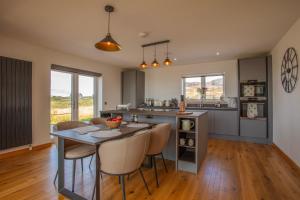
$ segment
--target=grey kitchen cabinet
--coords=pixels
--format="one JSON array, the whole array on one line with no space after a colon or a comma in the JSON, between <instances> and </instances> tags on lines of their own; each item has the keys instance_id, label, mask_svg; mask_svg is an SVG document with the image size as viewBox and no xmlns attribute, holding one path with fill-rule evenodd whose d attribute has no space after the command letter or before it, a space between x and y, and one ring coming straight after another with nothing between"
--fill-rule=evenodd
<instances>
[{"instance_id":1,"label":"grey kitchen cabinet","mask_svg":"<svg viewBox=\"0 0 300 200\"><path fill-rule=\"evenodd\" d=\"M238 121L239 113L236 111L214 111L214 133L218 134L231 135L238 135L239 133Z\"/></svg>"},{"instance_id":2,"label":"grey kitchen cabinet","mask_svg":"<svg viewBox=\"0 0 300 200\"><path fill-rule=\"evenodd\" d=\"M208 130L210 134L230 135L239 135L239 127L238 120L239 115L238 111L220 110L208 110Z\"/></svg>"},{"instance_id":3,"label":"grey kitchen cabinet","mask_svg":"<svg viewBox=\"0 0 300 200\"><path fill-rule=\"evenodd\" d=\"M259 138L267 138L267 120L259 120L245 119L241 119L240 122L240 134L241 136Z\"/></svg>"},{"instance_id":4,"label":"grey kitchen cabinet","mask_svg":"<svg viewBox=\"0 0 300 200\"><path fill-rule=\"evenodd\" d=\"M221 111L214 111L214 132L215 134L234 135L238 135L239 133L238 117L238 112L236 111L223 111L219 110Z\"/></svg>"},{"instance_id":5,"label":"grey kitchen cabinet","mask_svg":"<svg viewBox=\"0 0 300 200\"><path fill-rule=\"evenodd\" d=\"M239 76L240 82L251 80L266 81L267 74L266 65L266 57L260 57L256 58L253 58L241 59L237 62L239 62Z\"/></svg>"},{"instance_id":6,"label":"grey kitchen cabinet","mask_svg":"<svg viewBox=\"0 0 300 200\"><path fill-rule=\"evenodd\" d=\"M145 74L143 71L135 70L130 70L122 72L122 104L126 104L130 103L132 107L136 108L138 106L144 102L145 94Z\"/></svg>"},{"instance_id":7,"label":"grey kitchen cabinet","mask_svg":"<svg viewBox=\"0 0 300 200\"><path fill-rule=\"evenodd\" d=\"M208 111L208 132L210 133L214 133L214 111Z\"/></svg>"}]
</instances>

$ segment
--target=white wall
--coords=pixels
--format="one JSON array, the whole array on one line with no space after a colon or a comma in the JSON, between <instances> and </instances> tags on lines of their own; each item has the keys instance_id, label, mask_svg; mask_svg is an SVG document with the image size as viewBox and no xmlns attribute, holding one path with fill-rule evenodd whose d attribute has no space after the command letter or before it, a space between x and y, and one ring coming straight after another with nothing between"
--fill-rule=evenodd
<instances>
[{"instance_id":1,"label":"white wall","mask_svg":"<svg viewBox=\"0 0 300 200\"><path fill-rule=\"evenodd\" d=\"M120 81L121 73L121 69L117 67L108 66L97 62L71 55L55 51L9 38L0 35L0 55L2 56L9 57L31 61L33 69L32 76L33 85L32 87L33 95L32 99L33 109L33 145L46 143L50 141L49 136L50 105L50 68L51 64L56 64L75 68L79 68L96 72L99 72L103 74L103 102L107 101L108 104L103 109L110 109L115 108L116 105L120 103L121 97L121 79Z\"/></svg>"},{"instance_id":2,"label":"white wall","mask_svg":"<svg viewBox=\"0 0 300 200\"><path fill-rule=\"evenodd\" d=\"M272 50L273 74L273 131L273 142L300 166L300 109L300 82L299 78L300 74L300 70L298 73L298 82L294 91L289 94L285 92L282 86L280 74L282 58L287 48L291 47L295 48L298 54L298 61L300 64L300 19L299 19L284 36L279 42Z\"/></svg>"},{"instance_id":3,"label":"white wall","mask_svg":"<svg viewBox=\"0 0 300 200\"><path fill-rule=\"evenodd\" d=\"M145 69L145 77L146 81L145 85L145 94L146 98L153 98L163 100L174 98L174 97L179 98L181 91L181 77L184 75L211 74L210 73L225 73L225 96L230 97L237 97L238 93L237 66L237 60L229 60L225 61L207 63L203 63L188 65L176 66L166 67L162 67L158 69Z\"/></svg>"}]
</instances>

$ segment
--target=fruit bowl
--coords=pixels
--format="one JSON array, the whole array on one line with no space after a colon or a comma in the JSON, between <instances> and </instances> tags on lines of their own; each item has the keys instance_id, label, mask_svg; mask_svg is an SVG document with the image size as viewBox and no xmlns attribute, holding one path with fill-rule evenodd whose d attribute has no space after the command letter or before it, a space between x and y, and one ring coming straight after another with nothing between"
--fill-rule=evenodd
<instances>
[{"instance_id":1,"label":"fruit bowl","mask_svg":"<svg viewBox=\"0 0 300 200\"><path fill-rule=\"evenodd\" d=\"M119 127L120 126L122 121L108 121L107 119L106 124L106 126L110 128L110 129L114 129Z\"/></svg>"},{"instance_id":2,"label":"fruit bowl","mask_svg":"<svg viewBox=\"0 0 300 200\"><path fill-rule=\"evenodd\" d=\"M114 129L119 127L120 126L122 122L122 117L120 116L115 117L117 118L110 118L105 121L107 127L111 128L109 129Z\"/></svg>"}]
</instances>

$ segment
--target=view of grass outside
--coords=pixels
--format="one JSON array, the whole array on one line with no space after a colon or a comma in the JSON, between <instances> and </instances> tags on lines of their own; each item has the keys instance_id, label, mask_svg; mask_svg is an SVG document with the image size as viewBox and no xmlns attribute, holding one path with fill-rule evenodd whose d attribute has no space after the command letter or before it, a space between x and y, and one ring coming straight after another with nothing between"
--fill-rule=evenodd
<instances>
[{"instance_id":1,"label":"view of grass outside","mask_svg":"<svg viewBox=\"0 0 300 200\"><path fill-rule=\"evenodd\" d=\"M51 103L50 124L56 124L59 122L68 121L72 120L72 112L75 112L74 110L72 111L72 101L71 97L72 91L72 74L63 72L55 71L51 71ZM89 121L94 115L94 97L93 99L94 91L94 78L89 76L78 75L78 91L79 95L78 100L78 113L74 113L77 114L80 121Z\"/></svg>"},{"instance_id":2,"label":"view of grass outside","mask_svg":"<svg viewBox=\"0 0 300 200\"><path fill-rule=\"evenodd\" d=\"M51 98L51 124L57 124L58 122L69 121L71 120L71 97L53 96ZM89 121L92 117L93 119L93 99L92 95L87 97L81 97L79 100L79 117L80 121Z\"/></svg>"}]
</instances>

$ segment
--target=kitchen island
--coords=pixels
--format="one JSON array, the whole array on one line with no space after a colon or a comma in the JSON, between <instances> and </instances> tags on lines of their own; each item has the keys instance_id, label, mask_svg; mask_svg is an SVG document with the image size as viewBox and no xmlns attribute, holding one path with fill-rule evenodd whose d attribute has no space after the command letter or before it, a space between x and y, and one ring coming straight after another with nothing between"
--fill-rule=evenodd
<instances>
[{"instance_id":1,"label":"kitchen island","mask_svg":"<svg viewBox=\"0 0 300 200\"><path fill-rule=\"evenodd\" d=\"M172 131L167 146L163 152L165 159L176 161L176 170L189 171L187 172L197 173L200 168L201 164L204 159L207 152L208 126L208 115L207 111L192 112L192 114L182 115L178 115L177 110L161 110L133 109L128 110L114 110L102 111L101 114L102 117L108 117L118 115L122 115L125 121L132 121L133 116L137 117L138 122L159 123L170 123L172 127ZM185 129L182 125L182 120L187 120L195 124L189 130Z\"/></svg>"}]
</instances>

